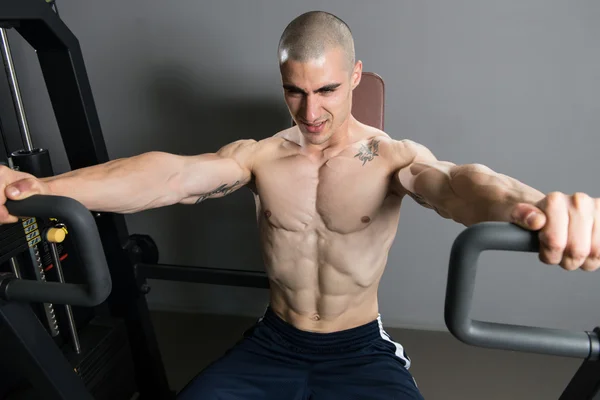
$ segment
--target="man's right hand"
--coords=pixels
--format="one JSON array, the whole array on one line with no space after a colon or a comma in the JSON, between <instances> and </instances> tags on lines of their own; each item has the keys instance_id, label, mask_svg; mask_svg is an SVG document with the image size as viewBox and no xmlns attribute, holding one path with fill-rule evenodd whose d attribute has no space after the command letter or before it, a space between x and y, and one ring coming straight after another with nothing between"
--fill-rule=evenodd
<instances>
[{"instance_id":1,"label":"man's right hand","mask_svg":"<svg viewBox=\"0 0 600 400\"><path fill-rule=\"evenodd\" d=\"M50 190L48 184L30 174L13 170L5 166L0 166L0 199L0 224L16 223L20 219L16 216L10 215L5 205L7 200L21 200L29 197L35 194L50 194Z\"/></svg>"}]
</instances>

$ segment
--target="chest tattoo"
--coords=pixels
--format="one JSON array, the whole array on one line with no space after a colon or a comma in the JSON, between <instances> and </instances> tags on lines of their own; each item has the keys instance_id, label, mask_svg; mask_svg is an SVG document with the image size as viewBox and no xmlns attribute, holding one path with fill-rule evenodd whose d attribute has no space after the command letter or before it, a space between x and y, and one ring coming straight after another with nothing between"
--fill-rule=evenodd
<instances>
[{"instance_id":1,"label":"chest tattoo","mask_svg":"<svg viewBox=\"0 0 600 400\"><path fill-rule=\"evenodd\" d=\"M379 140L372 139L367 145L363 144L360 146L359 151L354 157L358 157L359 160L363 162L363 166L368 162L372 161L376 156L379 156L378 152L379 148Z\"/></svg>"}]
</instances>

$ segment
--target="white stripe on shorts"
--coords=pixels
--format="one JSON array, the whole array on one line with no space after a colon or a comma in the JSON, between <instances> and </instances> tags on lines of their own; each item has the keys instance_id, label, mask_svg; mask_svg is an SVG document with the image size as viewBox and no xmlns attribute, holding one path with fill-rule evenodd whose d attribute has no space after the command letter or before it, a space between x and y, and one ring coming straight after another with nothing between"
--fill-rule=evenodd
<instances>
[{"instance_id":1,"label":"white stripe on shorts","mask_svg":"<svg viewBox=\"0 0 600 400\"><path fill-rule=\"evenodd\" d=\"M396 348L395 355L402 360L405 364L405 368L408 369L410 368L411 362L410 358L405 355L404 349L402 345L398 343L393 341L388 333L384 330L381 317L381 314L379 314L377 319L380 331L380 334L383 339L393 344Z\"/></svg>"}]
</instances>

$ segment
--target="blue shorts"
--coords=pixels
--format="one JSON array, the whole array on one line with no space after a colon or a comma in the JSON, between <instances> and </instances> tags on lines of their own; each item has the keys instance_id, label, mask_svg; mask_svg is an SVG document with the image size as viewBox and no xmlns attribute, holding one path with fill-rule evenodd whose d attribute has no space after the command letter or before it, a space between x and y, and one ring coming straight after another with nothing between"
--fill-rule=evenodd
<instances>
[{"instance_id":1,"label":"blue shorts","mask_svg":"<svg viewBox=\"0 0 600 400\"><path fill-rule=\"evenodd\" d=\"M372 400L423 399L409 370L410 360L401 345L395 343L383 329L380 317L362 326L334 333L318 333L302 331L281 319L269 308L261 319L245 333L243 338L220 358L205 369L182 390L178 397L179 400L292 400L367 399Z\"/></svg>"}]
</instances>

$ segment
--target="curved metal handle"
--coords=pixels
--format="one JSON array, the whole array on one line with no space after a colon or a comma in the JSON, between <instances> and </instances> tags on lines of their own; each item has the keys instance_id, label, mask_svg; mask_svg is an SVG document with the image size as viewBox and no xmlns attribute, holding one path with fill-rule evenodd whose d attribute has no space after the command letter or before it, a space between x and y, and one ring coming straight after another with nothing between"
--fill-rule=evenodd
<instances>
[{"instance_id":1,"label":"curved metal handle","mask_svg":"<svg viewBox=\"0 0 600 400\"><path fill-rule=\"evenodd\" d=\"M84 279L86 283L82 284L49 282L15 279L8 282L3 288L1 296L7 300L34 302L43 302L84 306L95 306L103 302L111 292L112 284L110 275L96 224L89 210L74 199L58 196L35 195L20 201L7 201L6 206L10 214L21 217L31 217L60 218L66 222L78 248L82 262Z\"/></svg>"},{"instance_id":2,"label":"curved metal handle","mask_svg":"<svg viewBox=\"0 0 600 400\"><path fill-rule=\"evenodd\" d=\"M514 224L495 222L486 222L469 227L458 236L452 247L450 258L445 305L445 322L451 333L464 343L477 346L579 358L598 359L600 352L600 343L597 332L580 332L477 321L469 318L474 290L478 258L484 250L497 250L531 252L539 252L539 241L537 232L528 231Z\"/></svg>"}]
</instances>

